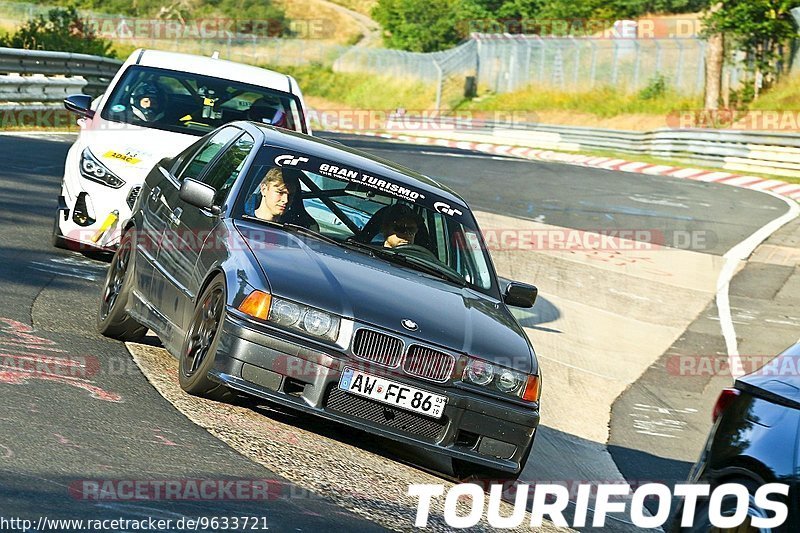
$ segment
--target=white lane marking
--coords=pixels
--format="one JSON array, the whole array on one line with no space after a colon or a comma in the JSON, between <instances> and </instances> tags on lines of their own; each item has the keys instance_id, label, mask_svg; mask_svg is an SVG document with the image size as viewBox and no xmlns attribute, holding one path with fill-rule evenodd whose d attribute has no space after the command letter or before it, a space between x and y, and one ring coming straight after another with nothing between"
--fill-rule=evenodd
<instances>
[{"instance_id":1,"label":"white lane marking","mask_svg":"<svg viewBox=\"0 0 800 533\"><path fill-rule=\"evenodd\" d=\"M649 165L648 163L636 162L631 162L619 167L620 171L630 172L634 172L640 169Z\"/></svg>"},{"instance_id":2,"label":"white lane marking","mask_svg":"<svg viewBox=\"0 0 800 533\"><path fill-rule=\"evenodd\" d=\"M74 142L77 133L69 132L49 132L45 131L37 132L27 132L21 131L17 132L11 131L13 132L0 132L0 136L29 138L34 139L63 142Z\"/></svg>"},{"instance_id":3,"label":"white lane marking","mask_svg":"<svg viewBox=\"0 0 800 533\"><path fill-rule=\"evenodd\" d=\"M707 171L694 168L684 168L669 174L673 177L684 178L688 178L705 172Z\"/></svg>"},{"instance_id":4,"label":"white lane marking","mask_svg":"<svg viewBox=\"0 0 800 533\"><path fill-rule=\"evenodd\" d=\"M415 151L409 150L405 152L427 155L453 157L468 158L489 159L503 161L515 160L526 161L530 160L520 157L507 156L505 157L477 154L443 154L439 152L421 151Z\"/></svg>"},{"instance_id":5,"label":"white lane marking","mask_svg":"<svg viewBox=\"0 0 800 533\"><path fill-rule=\"evenodd\" d=\"M679 419L681 415L689 415L696 414L699 410L691 408L675 409L636 403L632 409L639 412L629 413L629 416L633 418L633 425L634 429L637 433L664 438L680 438L677 434L683 432L689 424Z\"/></svg>"},{"instance_id":6,"label":"white lane marking","mask_svg":"<svg viewBox=\"0 0 800 533\"><path fill-rule=\"evenodd\" d=\"M788 203L789 211L760 228L746 239L732 248L723 256L725 263L718 278L716 300L722 333L725 340L729 365L731 369L734 379L743 374L744 367L740 364L737 339L731 313L729 293L729 286L739 263L746 260L752 253L756 247L784 225L798 217L800 213L800 205L794 201L769 191L760 191ZM736 372L739 368L742 373Z\"/></svg>"},{"instance_id":7,"label":"white lane marking","mask_svg":"<svg viewBox=\"0 0 800 533\"><path fill-rule=\"evenodd\" d=\"M39 261L35 261L31 262L32 268L39 271L70 277L92 281L96 281L104 277L107 266L96 264L70 257L59 257L57 258L51 258L49 262Z\"/></svg>"},{"instance_id":8,"label":"white lane marking","mask_svg":"<svg viewBox=\"0 0 800 533\"><path fill-rule=\"evenodd\" d=\"M785 183L778 180L769 179L771 180L765 180L755 184L749 186L748 188L758 190L765 189L779 185Z\"/></svg>"},{"instance_id":9,"label":"white lane marking","mask_svg":"<svg viewBox=\"0 0 800 533\"><path fill-rule=\"evenodd\" d=\"M631 298L632 299L643 301L650 301L650 299L646 297L636 294L629 293L612 288L614 287L608 289L610 293Z\"/></svg>"},{"instance_id":10,"label":"white lane marking","mask_svg":"<svg viewBox=\"0 0 800 533\"><path fill-rule=\"evenodd\" d=\"M708 182L712 182L733 176L733 174L725 172L712 172L696 178L697 181Z\"/></svg>"},{"instance_id":11,"label":"white lane marking","mask_svg":"<svg viewBox=\"0 0 800 533\"><path fill-rule=\"evenodd\" d=\"M639 196L629 196L628 198L633 201L641 203L663 206L672 207L683 208L688 209L689 207L683 203L675 202L665 199L660 199L650 198Z\"/></svg>"}]
</instances>

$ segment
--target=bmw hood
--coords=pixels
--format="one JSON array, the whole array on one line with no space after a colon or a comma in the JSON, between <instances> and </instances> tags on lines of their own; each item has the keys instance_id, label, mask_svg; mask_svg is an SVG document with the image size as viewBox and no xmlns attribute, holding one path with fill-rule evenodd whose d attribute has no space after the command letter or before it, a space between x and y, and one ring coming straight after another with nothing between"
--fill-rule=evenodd
<instances>
[{"instance_id":1,"label":"bmw hood","mask_svg":"<svg viewBox=\"0 0 800 533\"><path fill-rule=\"evenodd\" d=\"M448 283L438 278L353 250L346 249L308 237L289 233L237 220L236 226L247 242L266 276L270 290L274 295L323 309L341 316L354 318L357 322L392 331L457 352L467 354L526 372L537 372L527 337L505 306L494 299L473 290ZM412 320L419 328L410 332L402 326L402 320Z\"/></svg>"},{"instance_id":2,"label":"bmw hood","mask_svg":"<svg viewBox=\"0 0 800 533\"><path fill-rule=\"evenodd\" d=\"M124 129L95 131L85 130L80 134L84 147L88 147L95 157L117 175L125 180L143 181L150 169L159 161L165 157L173 157L197 140L195 136L129 125L125 125Z\"/></svg>"}]
</instances>

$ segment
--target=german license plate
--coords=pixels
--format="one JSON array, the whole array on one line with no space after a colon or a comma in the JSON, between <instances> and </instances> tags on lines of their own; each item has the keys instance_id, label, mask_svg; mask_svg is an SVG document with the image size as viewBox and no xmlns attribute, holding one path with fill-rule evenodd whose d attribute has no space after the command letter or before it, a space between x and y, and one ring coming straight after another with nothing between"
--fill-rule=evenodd
<instances>
[{"instance_id":1,"label":"german license plate","mask_svg":"<svg viewBox=\"0 0 800 533\"><path fill-rule=\"evenodd\" d=\"M435 394L400 383L366 373L350 368L345 368L340 379L339 388L347 392L372 399L376 401L439 419L442 415L448 399L444 396Z\"/></svg>"}]
</instances>

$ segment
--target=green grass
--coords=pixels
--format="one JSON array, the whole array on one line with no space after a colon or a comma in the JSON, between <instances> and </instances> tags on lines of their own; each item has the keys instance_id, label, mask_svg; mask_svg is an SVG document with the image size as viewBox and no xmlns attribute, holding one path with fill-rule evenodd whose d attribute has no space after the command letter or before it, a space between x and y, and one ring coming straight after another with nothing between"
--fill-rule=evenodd
<instances>
[{"instance_id":1,"label":"green grass","mask_svg":"<svg viewBox=\"0 0 800 533\"><path fill-rule=\"evenodd\" d=\"M749 108L759 110L800 110L800 76L796 75L782 80L768 91L762 94L759 99L752 102Z\"/></svg>"},{"instance_id":2,"label":"green grass","mask_svg":"<svg viewBox=\"0 0 800 533\"><path fill-rule=\"evenodd\" d=\"M667 114L675 110L697 109L702 103L700 97L689 98L669 93L649 99L640 98L637 94L625 94L611 87L601 87L590 91L575 93L567 93L549 89L531 88L509 93L488 95L478 99L461 103L456 109L480 111L509 111L513 110L536 111L549 111L556 110L581 112L595 115L602 118L609 118L627 114Z\"/></svg>"},{"instance_id":3,"label":"green grass","mask_svg":"<svg viewBox=\"0 0 800 533\"><path fill-rule=\"evenodd\" d=\"M296 78L305 96L316 96L352 108L368 110L391 111L398 107L404 107L408 109L426 109L431 107L435 97L435 88L416 81L356 73L334 73L331 68L318 65L311 65L300 67L266 67L291 75Z\"/></svg>"}]
</instances>

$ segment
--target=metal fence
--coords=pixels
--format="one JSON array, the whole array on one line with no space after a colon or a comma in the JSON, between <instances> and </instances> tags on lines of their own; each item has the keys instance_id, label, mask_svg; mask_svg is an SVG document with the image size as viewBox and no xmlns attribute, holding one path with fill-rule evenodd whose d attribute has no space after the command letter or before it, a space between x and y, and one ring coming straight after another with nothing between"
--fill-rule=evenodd
<instances>
[{"instance_id":1,"label":"metal fence","mask_svg":"<svg viewBox=\"0 0 800 533\"><path fill-rule=\"evenodd\" d=\"M548 37L502 34L475 34L466 42L449 50L433 53L415 53L376 48L342 46L324 40L275 38L219 31L212 36L195 37L179 32L180 36L165 38L172 32L156 29L145 35L126 34L125 28L136 27L136 18L82 11L84 17L104 20L106 29L110 24L131 46L207 55L219 50L221 57L245 63L278 67L316 64L331 66L336 72L361 72L384 76L392 80L416 81L436 88L435 109L449 109L463 99L468 79L474 78L479 88L497 93L511 92L531 87L577 93L600 87L611 87L620 92L634 93L654 83L662 84L682 96L689 97L701 94L704 86L705 41L694 38L654 39L576 37ZM47 6L0 1L0 20L19 22L34 15L46 13ZM727 77L733 90L745 77L743 64L730 65ZM177 21L162 21L173 25Z\"/></svg>"},{"instance_id":2,"label":"metal fence","mask_svg":"<svg viewBox=\"0 0 800 533\"><path fill-rule=\"evenodd\" d=\"M510 92L530 86L553 88L563 91L578 92L600 86L610 86L624 92L640 91L660 75L665 84L681 94L692 95L701 93L704 85L705 41L698 39L614 39L592 38L543 38L538 36L477 34L473 37L477 43L479 83L495 92Z\"/></svg>"}]
</instances>

